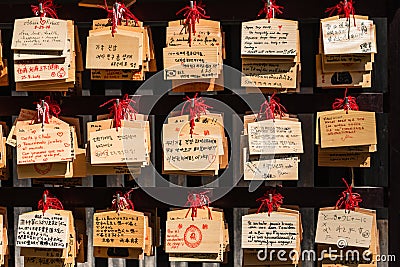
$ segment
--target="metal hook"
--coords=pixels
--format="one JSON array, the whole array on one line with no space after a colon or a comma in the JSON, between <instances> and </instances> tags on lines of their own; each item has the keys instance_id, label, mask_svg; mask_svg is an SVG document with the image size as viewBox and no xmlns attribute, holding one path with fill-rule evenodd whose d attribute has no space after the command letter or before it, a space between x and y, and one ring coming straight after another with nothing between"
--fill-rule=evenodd
<instances>
[{"instance_id":1,"label":"metal hook","mask_svg":"<svg viewBox=\"0 0 400 267\"><path fill-rule=\"evenodd\" d=\"M43 198L43 204L45 205L47 202L47 195L48 194L44 193Z\"/></svg>"},{"instance_id":2,"label":"metal hook","mask_svg":"<svg viewBox=\"0 0 400 267\"><path fill-rule=\"evenodd\" d=\"M43 3L39 3L39 13L42 14L44 13L43 7Z\"/></svg>"},{"instance_id":3,"label":"metal hook","mask_svg":"<svg viewBox=\"0 0 400 267\"><path fill-rule=\"evenodd\" d=\"M190 8L193 9L194 7L194 1L190 1Z\"/></svg>"},{"instance_id":4,"label":"metal hook","mask_svg":"<svg viewBox=\"0 0 400 267\"><path fill-rule=\"evenodd\" d=\"M44 128L46 113L45 100L41 100L41 106L43 114L42 116L43 116L42 121L42 125L41 127L43 132L44 130Z\"/></svg>"},{"instance_id":5,"label":"metal hook","mask_svg":"<svg viewBox=\"0 0 400 267\"><path fill-rule=\"evenodd\" d=\"M271 98L272 100L271 96L268 96L267 100L268 102L269 105L271 102Z\"/></svg>"},{"instance_id":6,"label":"metal hook","mask_svg":"<svg viewBox=\"0 0 400 267\"><path fill-rule=\"evenodd\" d=\"M350 197L349 193L346 193L346 201L348 201Z\"/></svg>"},{"instance_id":7,"label":"metal hook","mask_svg":"<svg viewBox=\"0 0 400 267\"><path fill-rule=\"evenodd\" d=\"M269 200L272 204L272 196L273 198L272 194L269 194Z\"/></svg>"},{"instance_id":8,"label":"metal hook","mask_svg":"<svg viewBox=\"0 0 400 267\"><path fill-rule=\"evenodd\" d=\"M118 192L117 197L117 205L119 209L120 201L120 195Z\"/></svg>"},{"instance_id":9,"label":"metal hook","mask_svg":"<svg viewBox=\"0 0 400 267\"><path fill-rule=\"evenodd\" d=\"M349 101L347 95L344 100L344 107L347 107L346 114L348 114L348 110L351 110L351 106L349 105Z\"/></svg>"},{"instance_id":10,"label":"metal hook","mask_svg":"<svg viewBox=\"0 0 400 267\"><path fill-rule=\"evenodd\" d=\"M194 109L195 107L195 100L193 97L191 100L191 108Z\"/></svg>"},{"instance_id":11,"label":"metal hook","mask_svg":"<svg viewBox=\"0 0 400 267\"><path fill-rule=\"evenodd\" d=\"M351 177L352 181L351 186L354 187L355 183L355 182L354 168L353 167L349 168L351 169Z\"/></svg>"},{"instance_id":12,"label":"metal hook","mask_svg":"<svg viewBox=\"0 0 400 267\"><path fill-rule=\"evenodd\" d=\"M267 0L267 8L270 9L272 5L272 4L271 0ZM272 9L272 14L273 12L272 17L273 18L275 18L275 9Z\"/></svg>"}]
</instances>

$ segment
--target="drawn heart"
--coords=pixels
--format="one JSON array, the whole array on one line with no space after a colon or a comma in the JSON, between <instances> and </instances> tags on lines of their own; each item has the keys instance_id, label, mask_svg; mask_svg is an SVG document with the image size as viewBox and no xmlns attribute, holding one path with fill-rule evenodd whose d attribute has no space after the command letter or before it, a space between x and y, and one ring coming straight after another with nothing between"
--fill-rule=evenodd
<instances>
[{"instance_id":1,"label":"drawn heart","mask_svg":"<svg viewBox=\"0 0 400 267\"><path fill-rule=\"evenodd\" d=\"M32 133L35 134L36 134L36 130L33 130Z\"/></svg>"},{"instance_id":2,"label":"drawn heart","mask_svg":"<svg viewBox=\"0 0 400 267\"><path fill-rule=\"evenodd\" d=\"M64 143L65 148L66 147L70 147L70 144L68 143Z\"/></svg>"},{"instance_id":3,"label":"drawn heart","mask_svg":"<svg viewBox=\"0 0 400 267\"><path fill-rule=\"evenodd\" d=\"M278 27L280 31L282 29L282 25L280 25Z\"/></svg>"},{"instance_id":4,"label":"drawn heart","mask_svg":"<svg viewBox=\"0 0 400 267\"><path fill-rule=\"evenodd\" d=\"M48 160L48 158L43 159L44 162L47 162Z\"/></svg>"},{"instance_id":5,"label":"drawn heart","mask_svg":"<svg viewBox=\"0 0 400 267\"><path fill-rule=\"evenodd\" d=\"M60 137L64 136L63 135L63 132L59 132L56 134Z\"/></svg>"},{"instance_id":6,"label":"drawn heart","mask_svg":"<svg viewBox=\"0 0 400 267\"><path fill-rule=\"evenodd\" d=\"M215 161L216 157L216 155L209 155L208 157L208 161L211 163L213 163Z\"/></svg>"},{"instance_id":7,"label":"drawn heart","mask_svg":"<svg viewBox=\"0 0 400 267\"><path fill-rule=\"evenodd\" d=\"M21 148L21 144L20 144L16 147Z\"/></svg>"}]
</instances>

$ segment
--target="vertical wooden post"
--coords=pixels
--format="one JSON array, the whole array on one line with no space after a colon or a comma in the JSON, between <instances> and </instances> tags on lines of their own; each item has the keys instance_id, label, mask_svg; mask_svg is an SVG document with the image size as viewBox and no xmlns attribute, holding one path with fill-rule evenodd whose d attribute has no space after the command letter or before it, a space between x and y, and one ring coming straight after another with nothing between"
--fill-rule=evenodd
<instances>
[{"instance_id":1,"label":"vertical wooden post","mask_svg":"<svg viewBox=\"0 0 400 267\"><path fill-rule=\"evenodd\" d=\"M20 249L15 246L15 240L15 236L17 232L18 222L18 216L23 213L31 211L33 209L30 207L14 207L14 222L13 229L12 233L10 237L10 245L14 245L15 247L14 254L14 259L15 267L22 267L24 266L24 262L23 257L20 256ZM17 168L16 160L14 160L13 161L13 170L12 174L13 184L14 187L31 187L32 183L31 184L31 179L24 179L22 180L18 179ZM13 148L13 158L15 159L17 157L15 148L14 150ZM13 116L12 118L13 122L17 117L18 116ZM19 94L20 92L14 92Z\"/></svg>"},{"instance_id":2,"label":"vertical wooden post","mask_svg":"<svg viewBox=\"0 0 400 267\"><path fill-rule=\"evenodd\" d=\"M399 92L400 84L400 64L399 66L400 58L400 2L395 0L391 2L394 13L394 17L390 24L389 39L389 49L390 53L389 62L389 73L390 95L390 106L391 110L389 127L390 129L390 171L389 186L388 188L390 197L389 208L389 231L391 238L389 241L389 254L396 254L396 258L400 258L400 243L396 237L400 235L399 224L400 226L400 214L398 204L400 201L400 184L398 180L400 172L398 166L400 159L400 140L398 137L400 133L399 115L400 113L400 90ZM397 266L399 263L391 263L390 266Z\"/></svg>"},{"instance_id":3,"label":"vertical wooden post","mask_svg":"<svg viewBox=\"0 0 400 267\"><path fill-rule=\"evenodd\" d=\"M120 187L125 185L124 176L125 175L109 175L111 176L107 176L107 187ZM126 265L126 260L124 259L108 259L108 267L125 267ZM106 89L105 91L105 95L108 96L121 96L122 94L121 89ZM118 85L122 85L120 83L115 83ZM121 88L121 86L117 87Z\"/></svg>"},{"instance_id":4,"label":"vertical wooden post","mask_svg":"<svg viewBox=\"0 0 400 267\"><path fill-rule=\"evenodd\" d=\"M170 175L170 182L176 184L174 185L186 186L187 184L187 176L185 175ZM170 262L170 267L188 267L188 262ZM173 185L172 185L170 186L175 186Z\"/></svg>"},{"instance_id":5,"label":"vertical wooden post","mask_svg":"<svg viewBox=\"0 0 400 267\"><path fill-rule=\"evenodd\" d=\"M315 131L314 114L299 114L299 118L302 123L303 141L304 152L301 156L301 161L299 167L299 176L298 187L314 187L314 151ZM315 217L314 208L301 208L300 210L301 212L303 228L303 239L301 249L304 250L311 250L315 249ZM302 266L307 267L314 267L315 262L311 260L306 260L301 263ZM303 133L305 133L305 129L311 129L311 134L307 135Z\"/></svg>"}]
</instances>

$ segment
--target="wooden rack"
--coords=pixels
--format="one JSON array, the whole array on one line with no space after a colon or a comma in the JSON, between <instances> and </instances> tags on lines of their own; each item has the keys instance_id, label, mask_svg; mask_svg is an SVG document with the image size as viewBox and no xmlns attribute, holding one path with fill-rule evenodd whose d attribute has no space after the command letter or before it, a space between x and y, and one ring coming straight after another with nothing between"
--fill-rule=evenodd
<instances>
[{"instance_id":1,"label":"wooden rack","mask_svg":"<svg viewBox=\"0 0 400 267\"><path fill-rule=\"evenodd\" d=\"M252 193L248 192L248 183L242 181L229 193L215 202L214 206L224 208L230 228L231 250L227 266L240 266L240 245L237 241L240 230L240 217L247 209L257 207L256 199L262 195L269 186L283 185L278 190L285 198L285 205L299 205L303 216L304 232L303 248L312 249L316 222L316 213L319 207L333 206L343 188L341 178L351 176L347 168L318 168L314 141L316 112L330 109L335 97L343 97L344 90L315 88L315 56L318 47L319 19L324 17L324 9L335 4L336 0L323 1L311 0L281 0L286 9L283 17L300 20L302 76L302 86L300 94L280 95L281 101L291 113L299 115L303 125L304 153L301 158L298 182L267 183ZM362 207L377 209L382 254L395 254L400 260L400 218L398 204L400 200L400 172L397 166L400 162L400 125L398 118L400 111L400 3L396 0L386 0L378 4L372 0L365 0L356 2L356 11L360 14L367 14L374 19L377 29L378 52L374 68L373 87L369 89L351 89L350 94L356 97L361 110L377 111L378 151L371 156L371 169L357 169L355 174L356 190L363 198ZM35 101L47 93L16 93L13 81L13 64L10 46L14 18L31 16L30 2L21 0L11 2L0 0L0 28L2 32L3 54L9 61L10 86L0 89L0 117L10 124L21 108L32 108ZM92 120L93 116L106 112L99 109L99 105L114 97L126 93L133 95L142 83L136 82L113 82L91 81L89 72L85 70L83 82L83 96L65 96L55 93L51 95L61 101L62 115L79 115L83 121ZM262 5L262 0L239 2L224 0L213 1L203 0L212 19L222 20L222 26L226 34L227 65L240 70L240 22L253 19ZM121 183L126 187L134 187L136 183L127 181L122 177L95 176L84 179L82 187L55 187L50 191L61 199L67 208L85 208L89 218L94 209L100 209L109 206L113 194ZM175 12L187 2L174 0L140 0L133 7L134 13L152 27L156 51L158 69L162 70L162 49L165 45L165 29L168 20L176 19ZM0 206L8 206L11 244L13 244L13 226L18 214L30 208L36 209L36 204L43 191L41 186L32 185L29 180L17 180L15 172L10 180L1 182L0 193ZM149 103L153 103L157 95L150 87L149 95L143 95L140 99L141 112L151 113L153 148L152 161L157 171L161 171L161 142L159 138L165 117L177 105L183 101L183 95L166 94L152 110L145 110ZM77 1L59 1L63 6L59 13L60 18L74 19L77 23L84 52L91 19L105 17L102 10L78 8ZM168 206L150 197L145 191L149 190L175 193L181 189L157 184L151 180L151 170L143 173L150 176L147 190L138 189L134 192L133 200L137 208L158 208L164 222ZM227 90L213 94L204 94L230 105L240 116L249 110L240 97ZM121 261L91 260L81 267L102 267L139 266L138 261L126 261L123 266ZM211 178L166 176L166 179L181 185L198 186L207 183ZM159 248L156 258L148 259L141 266L169 266L167 255ZM13 256L9 266L19 266L20 259ZM234 151L231 151L232 164L239 164ZM314 262L305 262L303 266L316 266ZM228 117L226 123L234 125L233 119ZM230 186L229 182L220 184L221 187ZM190 263L189 266L203 266L198 263ZM388 266L400 266L396 261ZM11 245L11 255L16 252ZM236 88L241 86L237 81ZM215 192L222 189L214 188Z\"/></svg>"}]
</instances>

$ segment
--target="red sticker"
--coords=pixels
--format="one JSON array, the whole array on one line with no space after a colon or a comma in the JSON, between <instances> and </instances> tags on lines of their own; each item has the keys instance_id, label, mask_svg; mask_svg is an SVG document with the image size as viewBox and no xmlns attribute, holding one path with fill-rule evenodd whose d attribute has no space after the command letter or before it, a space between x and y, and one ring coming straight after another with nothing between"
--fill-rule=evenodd
<instances>
[{"instance_id":1,"label":"red sticker","mask_svg":"<svg viewBox=\"0 0 400 267\"><path fill-rule=\"evenodd\" d=\"M60 68L62 69L58 72L57 76L60 78L61 78L65 77L66 73L64 69L65 68Z\"/></svg>"}]
</instances>

